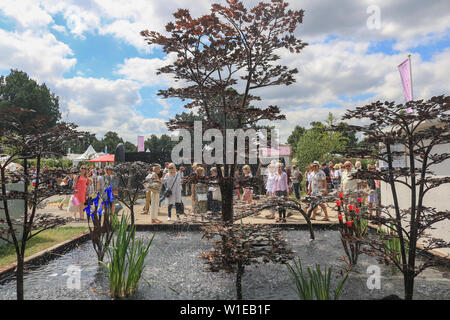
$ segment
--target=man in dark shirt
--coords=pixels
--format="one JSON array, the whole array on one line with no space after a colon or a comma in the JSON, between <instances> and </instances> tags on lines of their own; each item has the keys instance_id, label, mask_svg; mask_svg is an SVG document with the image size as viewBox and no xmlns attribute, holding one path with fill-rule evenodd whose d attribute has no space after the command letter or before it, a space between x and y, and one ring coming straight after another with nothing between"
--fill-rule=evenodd
<instances>
[{"instance_id":1,"label":"man in dark shirt","mask_svg":"<svg viewBox=\"0 0 450 320\"><path fill-rule=\"evenodd\" d=\"M327 189L330 190L331 188L331 182L330 171L326 162L325 161L322 165L322 166L321 170L325 173L326 177Z\"/></svg>"}]
</instances>

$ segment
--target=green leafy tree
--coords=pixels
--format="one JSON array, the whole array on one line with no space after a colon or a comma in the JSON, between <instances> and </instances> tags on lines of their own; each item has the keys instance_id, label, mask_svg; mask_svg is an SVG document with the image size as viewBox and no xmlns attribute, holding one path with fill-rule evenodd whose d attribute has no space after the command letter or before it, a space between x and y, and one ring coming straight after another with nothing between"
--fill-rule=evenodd
<instances>
[{"instance_id":1,"label":"green leafy tree","mask_svg":"<svg viewBox=\"0 0 450 320\"><path fill-rule=\"evenodd\" d=\"M291 148L294 155L295 153L296 155L298 142L300 138L306 131L307 130L303 127L297 125L294 129L294 130L289 137L287 141Z\"/></svg>"},{"instance_id":2,"label":"green leafy tree","mask_svg":"<svg viewBox=\"0 0 450 320\"><path fill-rule=\"evenodd\" d=\"M115 152L116 148L119 143L124 143L123 139L115 132L111 131L108 131L104 136L104 137L102 140L103 143L107 148L108 153L112 154Z\"/></svg>"},{"instance_id":3,"label":"green leafy tree","mask_svg":"<svg viewBox=\"0 0 450 320\"><path fill-rule=\"evenodd\" d=\"M132 143L128 141L127 140L124 144L125 153L126 152L136 152L138 151L137 146Z\"/></svg>"},{"instance_id":4,"label":"green leafy tree","mask_svg":"<svg viewBox=\"0 0 450 320\"><path fill-rule=\"evenodd\" d=\"M103 151L104 147L103 143L96 138L94 134L89 133L85 136L79 138L78 141L70 142L71 143L68 142L65 149L66 150L68 151L69 147L71 153L79 154L84 153L89 146L90 144L97 152Z\"/></svg>"},{"instance_id":5,"label":"green leafy tree","mask_svg":"<svg viewBox=\"0 0 450 320\"><path fill-rule=\"evenodd\" d=\"M19 106L24 109L29 110L34 110L35 112L24 113L20 116L24 117L21 122L28 123L34 120L38 117L45 117L46 121L45 125L48 127L53 127L61 118L61 114L59 110L59 98L44 84L39 84L28 76L25 72L17 70L11 70L9 76L0 76L0 109L8 107ZM25 135L27 132L23 132Z\"/></svg>"},{"instance_id":6,"label":"green leafy tree","mask_svg":"<svg viewBox=\"0 0 450 320\"><path fill-rule=\"evenodd\" d=\"M299 167L303 170L306 169L309 164L316 160L319 161L328 161L333 155L331 154L342 152L346 149L348 139L340 132L323 131L312 128L300 137L297 146L296 158L297 158Z\"/></svg>"},{"instance_id":7,"label":"green leafy tree","mask_svg":"<svg viewBox=\"0 0 450 320\"><path fill-rule=\"evenodd\" d=\"M348 130L349 125L345 122L341 122L337 123L337 120L330 111L325 123L316 121L310 123L311 129L306 129L297 125L289 137L288 142L297 158L302 169L306 168L308 164L315 160L322 161L330 160L336 156L332 153L342 153L350 149L355 148L358 144L358 140L355 133Z\"/></svg>"},{"instance_id":8,"label":"green leafy tree","mask_svg":"<svg viewBox=\"0 0 450 320\"><path fill-rule=\"evenodd\" d=\"M345 122L341 122L339 123L338 123L336 127L335 126L336 131L342 133L342 134L346 139L347 137L347 148L345 149L350 149L354 148L358 146L358 139L355 132L352 132L347 129L348 128L348 124Z\"/></svg>"}]
</instances>

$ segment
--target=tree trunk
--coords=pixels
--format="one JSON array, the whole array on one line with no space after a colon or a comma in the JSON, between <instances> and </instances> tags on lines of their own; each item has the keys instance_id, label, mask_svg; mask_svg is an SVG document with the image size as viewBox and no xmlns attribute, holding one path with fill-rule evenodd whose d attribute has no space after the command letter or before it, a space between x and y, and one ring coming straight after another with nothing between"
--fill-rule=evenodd
<instances>
[{"instance_id":1,"label":"tree trunk","mask_svg":"<svg viewBox=\"0 0 450 320\"><path fill-rule=\"evenodd\" d=\"M233 218L233 184L232 182L228 180L224 180L220 187L221 187L222 201L222 216L223 222L232 222Z\"/></svg>"},{"instance_id":2,"label":"tree trunk","mask_svg":"<svg viewBox=\"0 0 450 320\"><path fill-rule=\"evenodd\" d=\"M308 219L310 218L306 219L307 225L309 229L310 234L310 238L311 240L315 240L315 236L314 232L310 219Z\"/></svg>"},{"instance_id":3,"label":"tree trunk","mask_svg":"<svg viewBox=\"0 0 450 320\"><path fill-rule=\"evenodd\" d=\"M315 240L315 236L312 224L310 219L313 209L314 208L310 208L307 213L301 212L303 215L307 223L307 225L309 229L310 234L310 238L311 240Z\"/></svg>"},{"instance_id":4,"label":"tree trunk","mask_svg":"<svg viewBox=\"0 0 450 320\"><path fill-rule=\"evenodd\" d=\"M23 280L24 282L23 274L24 264L24 260L22 256L20 256L17 262L16 277L16 286L17 300L24 300L24 285Z\"/></svg>"},{"instance_id":5,"label":"tree trunk","mask_svg":"<svg viewBox=\"0 0 450 320\"><path fill-rule=\"evenodd\" d=\"M244 272L244 266L239 261L238 266L238 268L236 274L236 284L237 300L242 300L242 276Z\"/></svg>"},{"instance_id":6,"label":"tree trunk","mask_svg":"<svg viewBox=\"0 0 450 320\"><path fill-rule=\"evenodd\" d=\"M130 207L131 221L131 225L134 226L135 222L134 211L134 207L132 204Z\"/></svg>"},{"instance_id":7,"label":"tree trunk","mask_svg":"<svg viewBox=\"0 0 450 320\"><path fill-rule=\"evenodd\" d=\"M408 271L404 274L404 278L405 296L405 300L411 300L413 299L414 283L414 278L413 271Z\"/></svg>"}]
</instances>

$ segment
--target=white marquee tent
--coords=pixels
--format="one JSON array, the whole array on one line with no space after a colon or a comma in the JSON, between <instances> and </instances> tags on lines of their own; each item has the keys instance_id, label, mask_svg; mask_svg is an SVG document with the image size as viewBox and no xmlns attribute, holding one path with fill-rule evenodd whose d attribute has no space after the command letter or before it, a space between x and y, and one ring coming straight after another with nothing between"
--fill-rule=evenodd
<instances>
[{"instance_id":1,"label":"white marquee tent","mask_svg":"<svg viewBox=\"0 0 450 320\"><path fill-rule=\"evenodd\" d=\"M90 144L89 146L85 152L81 155L77 157L74 159L72 159L74 167L75 166L77 166L79 162L84 161L90 160L99 156L99 155Z\"/></svg>"}]
</instances>

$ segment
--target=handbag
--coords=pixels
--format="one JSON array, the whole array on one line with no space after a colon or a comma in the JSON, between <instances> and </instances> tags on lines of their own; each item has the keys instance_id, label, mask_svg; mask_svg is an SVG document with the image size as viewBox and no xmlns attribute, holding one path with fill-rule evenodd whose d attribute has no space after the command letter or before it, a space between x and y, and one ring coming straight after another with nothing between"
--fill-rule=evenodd
<instances>
[{"instance_id":1,"label":"handbag","mask_svg":"<svg viewBox=\"0 0 450 320\"><path fill-rule=\"evenodd\" d=\"M182 202L178 202L180 203L175 203L176 212L178 215L183 214L184 214L184 203Z\"/></svg>"},{"instance_id":2,"label":"handbag","mask_svg":"<svg viewBox=\"0 0 450 320\"><path fill-rule=\"evenodd\" d=\"M71 195L70 199L69 200L67 211L68 213L76 211L75 210L75 206L73 201L74 195Z\"/></svg>"},{"instance_id":3,"label":"handbag","mask_svg":"<svg viewBox=\"0 0 450 320\"><path fill-rule=\"evenodd\" d=\"M213 191L212 195L212 199L216 201L220 201L222 200L220 188L218 187L216 187Z\"/></svg>"},{"instance_id":4,"label":"handbag","mask_svg":"<svg viewBox=\"0 0 450 320\"><path fill-rule=\"evenodd\" d=\"M162 187L162 183L157 181L149 183L149 185L148 189L153 192L158 193L161 191Z\"/></svg>"}]
</instances>

